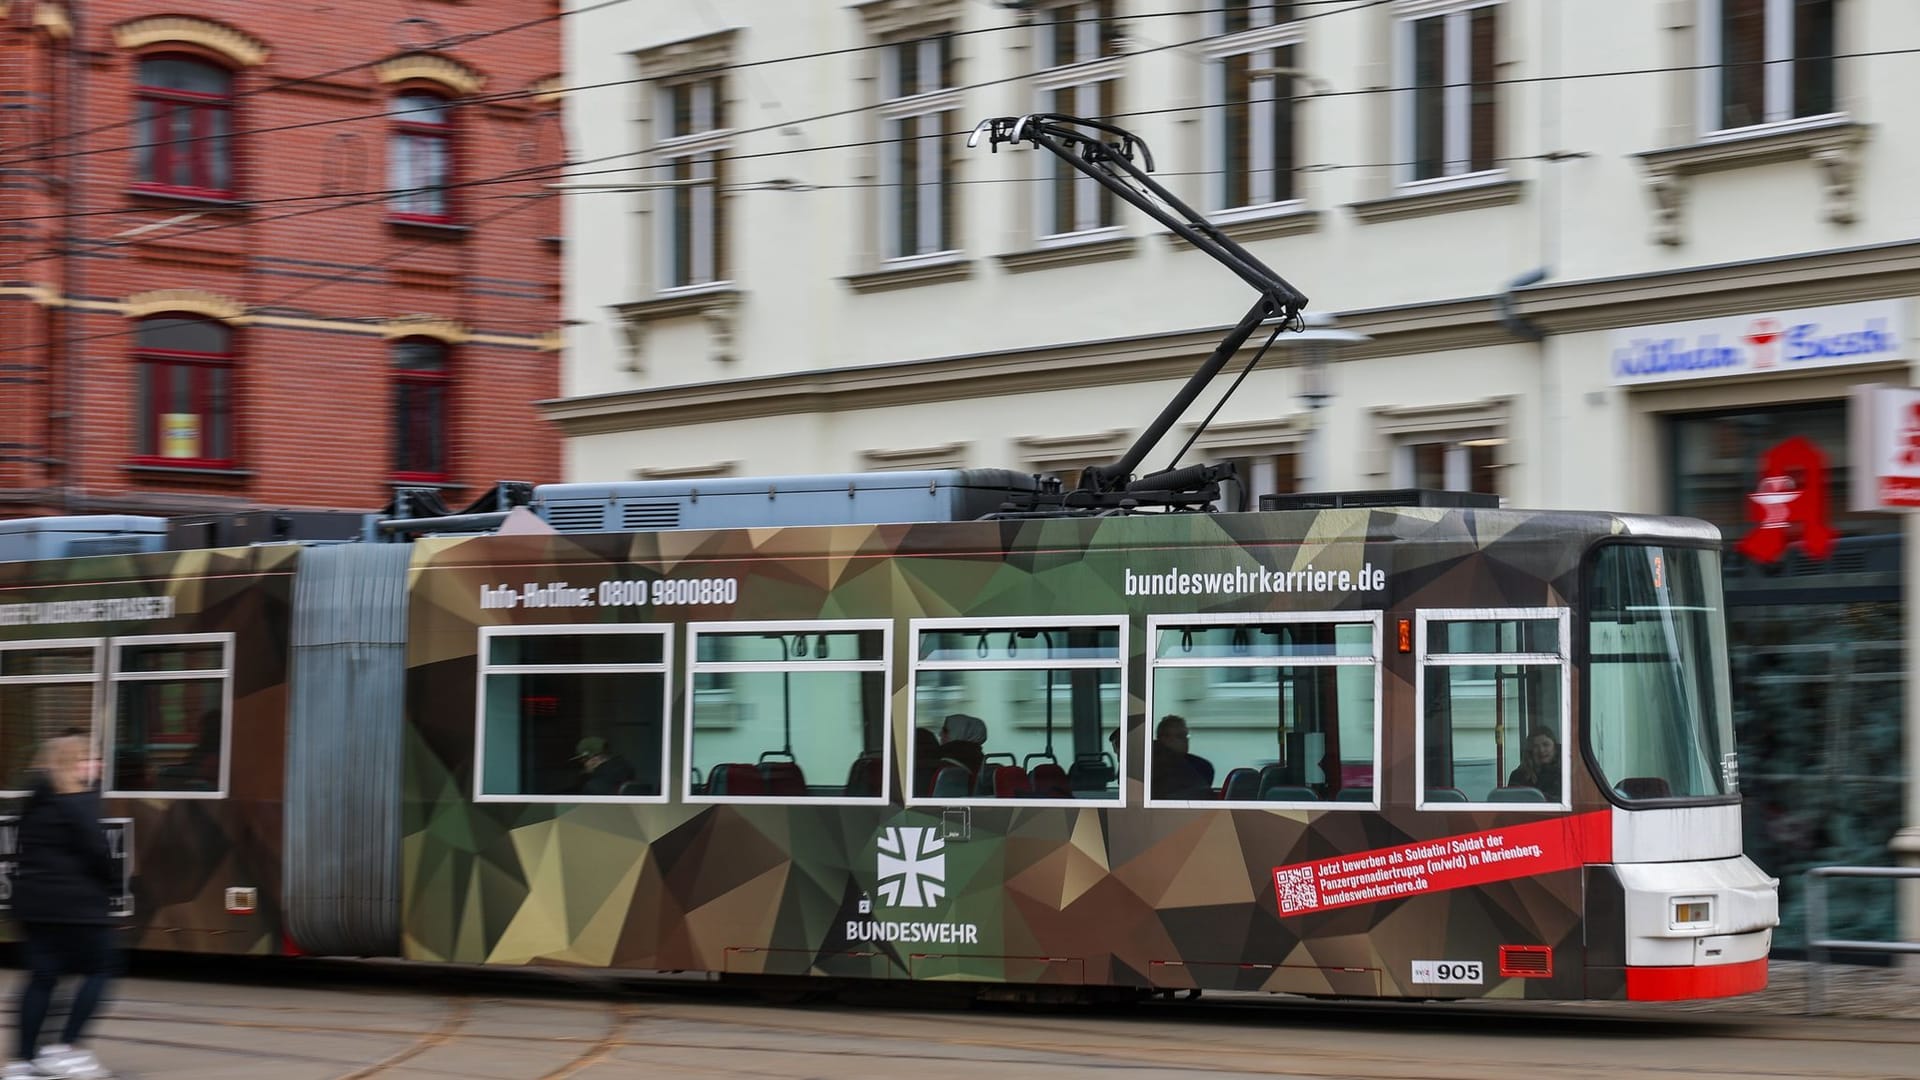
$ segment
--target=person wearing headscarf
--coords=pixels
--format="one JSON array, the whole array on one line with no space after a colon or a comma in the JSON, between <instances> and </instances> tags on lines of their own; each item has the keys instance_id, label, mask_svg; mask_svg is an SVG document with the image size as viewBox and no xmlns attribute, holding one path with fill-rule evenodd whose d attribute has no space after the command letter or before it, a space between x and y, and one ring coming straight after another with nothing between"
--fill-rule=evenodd
<instances>
[{"instance_id":1,"label":"person wearing headscarf","mask_svg":"<svg viewBox=\"0 0 1920 1080\"><path fill-rule=\"evenodd\" d=\"M970 780L977 778L984 761L983 744L988 736L987 724L981 719L968 714L956 713L945 717L941 728L939 754L943 762L956 764L967 769Z\"/></svg>"}]
</instances>

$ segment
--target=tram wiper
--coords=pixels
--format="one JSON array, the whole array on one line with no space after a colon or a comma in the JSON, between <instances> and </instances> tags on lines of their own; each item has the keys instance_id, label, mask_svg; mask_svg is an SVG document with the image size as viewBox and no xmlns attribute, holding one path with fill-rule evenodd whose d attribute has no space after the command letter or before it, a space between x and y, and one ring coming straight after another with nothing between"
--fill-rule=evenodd
<instances>
[{"instance_id":1,"label":"tram wiper","mask_svg":"<svg viewBox=\"0 0 1920 1080\"><path fill-rule=\"evenodd\" d=\"M1121 502L1175 506L1211 503L1217 496L1217 475L1205 477L1174 469L1133 482L1133 472L1260 325L1273 325L1276 332L1304 329L1302 315L1309 298L1150 176L1154 168L1151 151L1139 136L1104 121L1049 113L1037 113L1019 117L993 117L978 124L967 141L974 148L984 136L995 153L1002 143L1029 143L1050 153L1212 257L1255 289L1259 298L1119 460L1082 470L1079 492L1059 499L1060 510L1097 513L1121 506Z\"/></svg>"}]
</instances>

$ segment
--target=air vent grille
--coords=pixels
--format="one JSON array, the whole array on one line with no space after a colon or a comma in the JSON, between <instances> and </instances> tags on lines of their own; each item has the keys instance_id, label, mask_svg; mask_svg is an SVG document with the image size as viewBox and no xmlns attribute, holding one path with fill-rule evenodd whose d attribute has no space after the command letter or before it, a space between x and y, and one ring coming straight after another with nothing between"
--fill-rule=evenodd
<instances>
[{"instance_id":1,"label":"air vent grille","mask_svg":"<svg viewBox=\"0 0 1920 1080\"><path fill-rule=\"evenodd\" d=\"M570 532L603 531L605 527L605 504L597 501L590 502L556 503L548 505L545 516L548 523L557 531Z\"/></svg>"},{"instance_id":2,"label":"air vent grille","mask_svg":"<svg viewBox=\"0 0 1920 1080\"><path fill-rule=\"evenodd\" d=\"M1536 945L1502 945L1499 950L1499 969L1502 977L1543 978L1552 976L1552 947Z\"/></svg>"},{"instance_id":3,"label":"air vent grille","mask_svg":"<svg viewBox=\"0 0 1920 1080\"><path fill-rule=\"evenodd\" d=\"M621 508L621 527L630 530L664 530L678 528L680 523L680 507L676 502L657 503L626 503Z\"/></svg>"}]
</instances>

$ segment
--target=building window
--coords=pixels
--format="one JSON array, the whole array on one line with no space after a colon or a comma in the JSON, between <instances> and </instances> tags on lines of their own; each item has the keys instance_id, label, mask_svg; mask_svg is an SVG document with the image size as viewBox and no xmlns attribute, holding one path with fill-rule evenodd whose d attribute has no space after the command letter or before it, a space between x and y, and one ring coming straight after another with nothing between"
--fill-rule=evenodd
<instances>
[{"instance_id":1,"label":"building window","mask_svg":"<svg viewBox=\"0 0 1920 1080\"><path fill-rule=\"evenodd\" d=\"M1505 441L1495 437L1427 441L1409 441L1399 444L1396 468L1398 486L1426 489L1501 495L1501 471L1497 450Z\"/></svg>"},{"instance_id":2,"label":"building window","mask_svg":"<svg viewBox=\"0 0 1920 1080\"><path fill-rule=\"evenodd\" d=\"M1220 507L1224 512L1258 511L1260 496L1293 494L1299 490L1300 455L1296 450L1289 449L1279 452L1230 457L1226 460L1235 466L1236 478L1230 483L1223 483Z\"/></svg>"},{"instance_id":3,"label":"building window","mask_svg":"<svg viewBox=\"0 0 1920 1080\"><path fill-rule=\"evenodd\" d=\"M1115 0L1086 0L1049 6L1037 14L1040 112L1095 118L1113 117L1118 111L1118 80L1122 71L1120 26L1114 16ZM1113 227L1116 223L1116 197L1099 183L1050 154L1044 154L1039 221L1041 236L1057 236Z\"/></svg>"},{"instance_id":4,"label":"building window","mask_svg":"<svg viewBox=\"0 0 1920 1080\"><path fill-rule=\"evenodd\" d=\"M450 102L435 94L417 91L401 94L395 99L389 161L389 188L394 194L389 205L395 219L440 224L452 222L448 188L451 176L453 136Z\"/></svg>"},{"instance_id":5,"label":"building window","mask_svg":"<svg viewBox=\"0 0 1920 1080\"><path fill-rule=\"evenodd\" d=\"M183 315L164 315L143 319L136 330L137 404L136 455L161 463L188 466L227 467L233 460L232 330L218 321Z\"/></svg>"},{"instance_id":6,"label":"building window","mask_svg":"<svg viewBox=\"0 0 1920 1080\"><path fill-rule=\"evenodd\" d=\"M1835 112L1835 0L1705 0L1704 35L1709 131L1729 130Z\"/></svg>"},{"instance_id":7,"label":"building window","mask_svg":"<svg viewBox=\"0 0 1920 1080\"><path fill-rule=\"evenodd\" d=\"M671 627L657 625L607 624L592 626L482 627L480 633L480 680L477 801L582 802L622 799L659 802L665 799Z\"/></svg>"},{"instance_id":8,"label":"building window","mask_svg":"<svg viewBox=\"0 0 1920 1080\"><path fill-rule=\"evenodd\" d=\"M1209 46L1211 110L1215 125L1214 138L1220 176L1216 200L1219 209L1263 206L1295 200L1296 134L1295 101L1299 73L1299 29L1293 24L1295 4L1239 1L1228 4L1216 17L1218 39Z\"/></svg>"},{"instance_id":9,"label":"building window","mask_svg":"<svg viewBox=\"0 0 1920 1080\"><path fill-rule=\"evenodd\" d=\"M881 162L882 251L887 259L899 259L938 254L956 249L955 209L956 140L946 136L957 126L958 91L954 89L953 38L943 35L885 45L881 55L881 121L886 141Z\"/></svg>"},{"instance_id":10,"label":"building window","mask_svg":"<svg viewBox=\"0 0 1920 1080\"><path fill-rule=\"evenodd\" d=\"M1401 21L1401 60L1398 85L1402 87L1402 161L1409 162L1407 177L1415 182L1489 171L1497 167L1498 106L1495 68L1499 5L1463 3L1454 9Z\"/></svg>"},{"instance_id":11,"label":"building window","mask_svg":"<svg viewBox=\"0 0 1920 1080\"><path fill-rule=\"evenodd\" d=\"M223 198L232 194L231 127L232 93L230 72L211 64L181 56L154 56L139 61L136 100L136 136L135 181L140 188Z\"/></svg>"},{"instance_id":12,"label":"building window","mask_svg":"<svg viewBox=\"0 0 1920 1080\"><path fill-rule=\"evenodd\" d=\"M720 194L725 175L724 162L727 136L723 79L711 76L668 83L658 88L659 137L654 148L655 175L668 183L657 193L659 281L662 290L703 285L725 280L725 215Z\"/></svg>"},{"instance_id":13,"label":"building window","mask_svg":"<svg viewBox=\"0 0 1920 1080\"><path fill-rule=\"evenodd\" d=\"M447 447L449 372L449 347L444 343L433 339L411 338L396 342L390 347L393 370L393 469L397 479L438 481L448 478Z\"/></svg>"}]
</instances>

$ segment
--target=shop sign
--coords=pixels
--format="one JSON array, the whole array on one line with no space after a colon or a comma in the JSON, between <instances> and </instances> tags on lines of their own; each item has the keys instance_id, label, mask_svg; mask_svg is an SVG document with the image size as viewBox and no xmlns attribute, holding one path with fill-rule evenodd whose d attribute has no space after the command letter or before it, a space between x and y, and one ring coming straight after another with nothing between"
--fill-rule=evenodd
<instances>
[{"instance_id":1,"label":"shop sign","mask_svg":"<svg viewBox=\"0 0 1920 1080\"><path fill-rule=\"evenodd\" d=\"M1614 385L1631 385L1899 361L1908 357L1905 300L1885 300L1772 312L1614 330L1610 336L1610 372Z\"/></svg>"},{"instance_id":2,"label":"shop sign","mask_svg":"<svg viewBox=\"0 0 1920 1080\"><path fill-rule=\"evenodd\" d=\"M1851 507L1859 511L1920 509L1920 389L1865 385L1853 388L1848 421L1853 466Z\"/></svg>"},{"instance_id":3,"label":"shop sign","mask_svg":"<svg viewBox=\"0 0 1920 1080\"><path fill-rule=\"evenodd\" d=\"M1824 560L1831 554L1836 536L1831 524L1828 494L1828 463L1816 444L1803 436L1793 436L1773 446L1761 457L1755 489L1748 496L1748 517L1755 525L1736 545L1737 552L1763 564L1777 562L1791 545L1798 544L1809 559Z\"/></svg>"}]
</instances>

